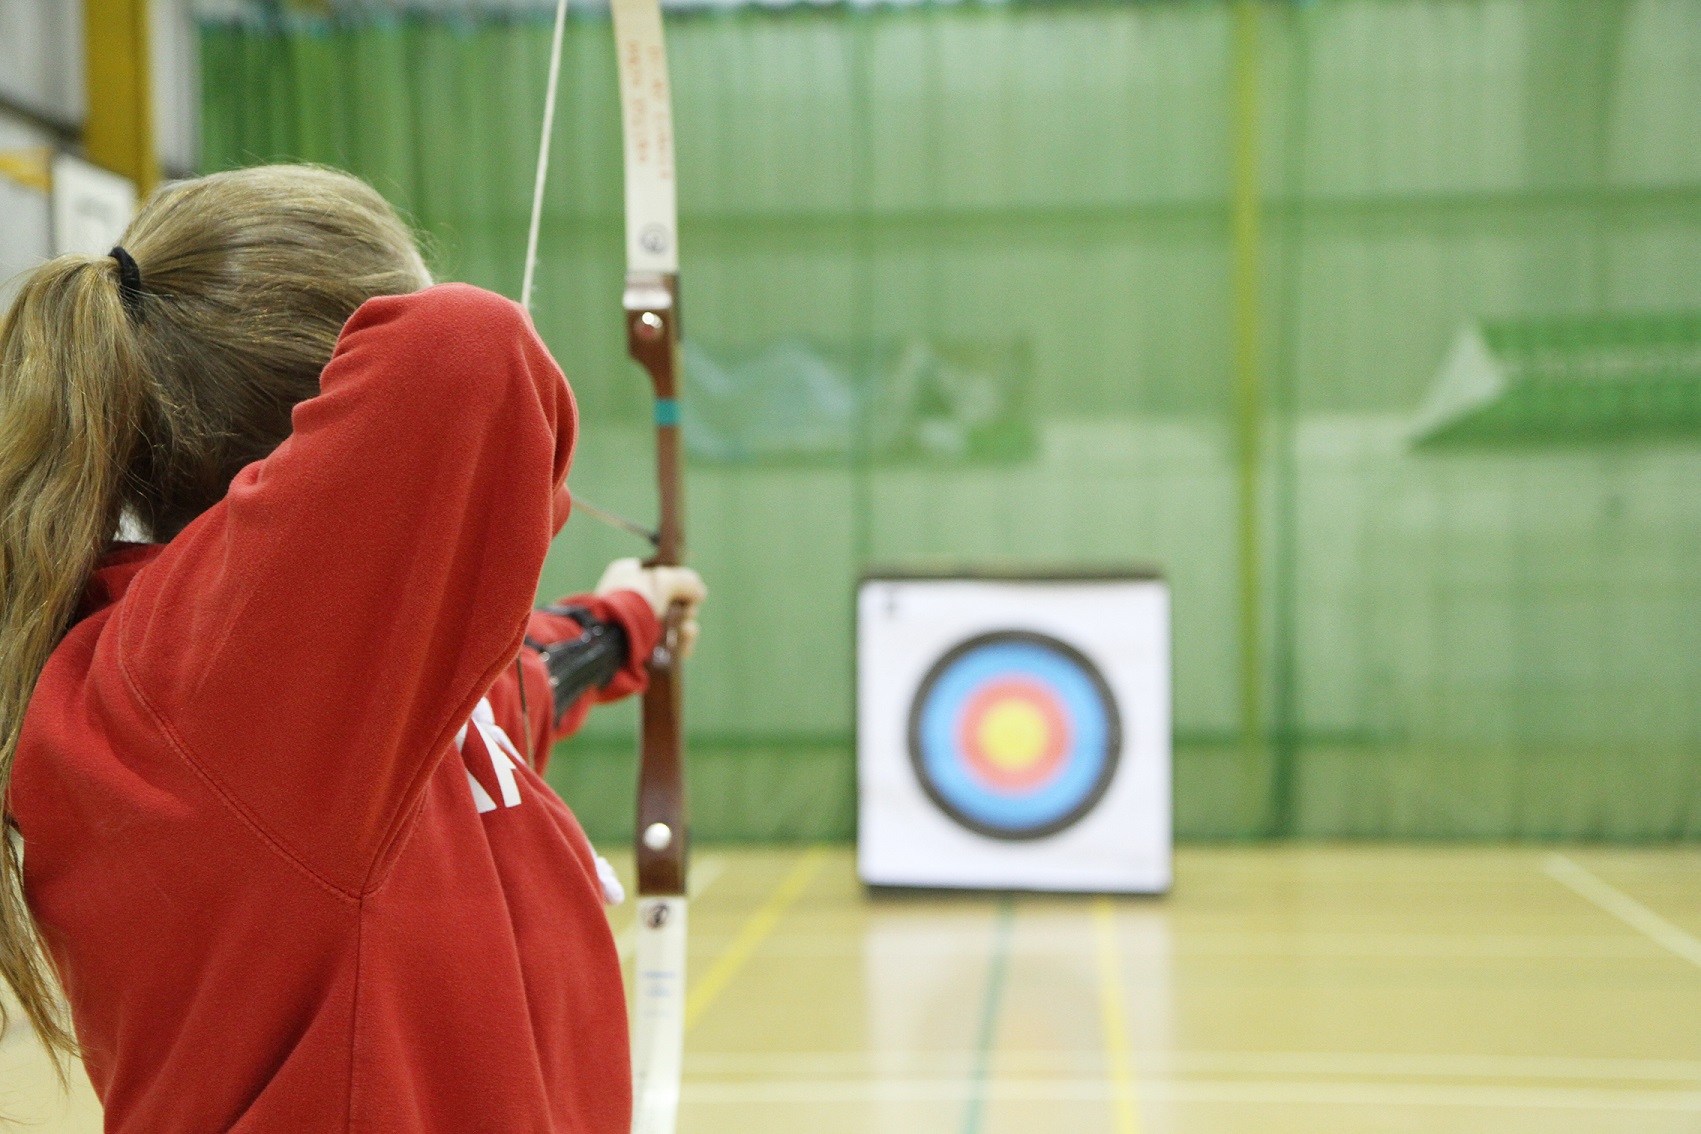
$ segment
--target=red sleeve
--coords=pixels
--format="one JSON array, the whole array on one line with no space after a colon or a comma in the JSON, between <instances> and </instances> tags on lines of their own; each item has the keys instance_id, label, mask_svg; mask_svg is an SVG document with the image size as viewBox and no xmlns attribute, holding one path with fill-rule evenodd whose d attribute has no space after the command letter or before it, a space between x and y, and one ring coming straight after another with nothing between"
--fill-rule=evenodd
<instances>
[{"instance_id":1,"label":"red sleeve","mask_svg":"<svg viewBox=\"0 0 1701 1134\"><path fill-rule=\"evenodd\" d=\"M594 704L611 702L642 691L647 687L646 664L661 634L661 625L645 597L633 591L618 591L605 595L575 595L562 598L555 604L581 607L600 622L619 624L626 634L630 649L625 664L603 688L588 690L556 722L548 675L540 656L531 649L520 650L521 669L525 682L525 730L530 743L530 757L537 772L545 772L553 743L578 731ZM525 636L543 646L580 635L583 628L571 618L542 611L532 611ZM522 708L515 668L510 666L491 691L492 708L500 722L518 721Z\"/></svg>"},{"instance_id":2,"label":"red sleeve","mask_svg":"<svg viewBox=\"0 0 1701 1134\"><path fill-rule=\"evenodd\" d=\"M445 285L412 295L371 300L349 320L321 380L320 395L295 407L292 434L271 456L242 470L225 499L190 525L137 580L122 606L120 657L131 689L178 751L261 833L328 883L357 893L372 882L405 825L424 783L496 674L516 656L553 529L555 495L567 472L577 421L571 391L520 307L498 296L464 285Z\"/></svg>"}]
</instances>

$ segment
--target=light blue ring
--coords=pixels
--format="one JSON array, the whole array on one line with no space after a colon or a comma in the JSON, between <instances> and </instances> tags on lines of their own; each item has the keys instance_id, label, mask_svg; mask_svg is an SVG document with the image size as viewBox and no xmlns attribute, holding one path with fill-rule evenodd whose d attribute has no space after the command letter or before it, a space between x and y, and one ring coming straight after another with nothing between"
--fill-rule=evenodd
<instances>
[{"instance_id":1,"label":"light blue ring","mask_svg":"<svg viewBox=\"0 0 1701 1134\"><path fill-rule=\"evenodd\" d=\"M983 826L1012 835L1037 830L1064 819L1094 791L1104 771L1109 752L1110 724L1098 685L1077 661L1033 641L1007 640L987 644L956 659L934 682L921 709L919 735L923 769L940 796L964 815ZM963 713L976 691L998 679L1025 679L1050 690L1062 705L1071 734L1058 771L1048 780L1020 792L1000 792L976 778L958 744Z\"/></svg>"}]
</instances>

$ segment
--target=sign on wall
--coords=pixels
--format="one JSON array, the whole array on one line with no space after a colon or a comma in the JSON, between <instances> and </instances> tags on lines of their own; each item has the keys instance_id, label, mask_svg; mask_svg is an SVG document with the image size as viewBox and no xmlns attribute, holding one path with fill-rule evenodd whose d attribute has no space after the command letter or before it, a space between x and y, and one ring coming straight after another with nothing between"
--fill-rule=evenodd
<instances>
[{"instance_id":1,"label":"sign on wall","mask_svg":"<svg viewBox=\"0 0 1701 1134\"><path fill-rule=\"evenodd\" d=\"M53 158L51 182L52 248L54 256L75 252L90 255L102 255L117 244L137 209L137 194L134 182L68 154L58 154Z\"/></svg>"},{"instance_id":2,"label":"sign on wall","mask_svg":"<svg viewBox=\"0 0 1701 1134\"><path fill-rule=\"evenodd\" d=\"M1085 578L866 578L858 596L858 697L859 873L871 885L1147 892L1167 890L1171 877L1169 601L1163 580L1147 575Z\"/></svg>"}]
</instances>

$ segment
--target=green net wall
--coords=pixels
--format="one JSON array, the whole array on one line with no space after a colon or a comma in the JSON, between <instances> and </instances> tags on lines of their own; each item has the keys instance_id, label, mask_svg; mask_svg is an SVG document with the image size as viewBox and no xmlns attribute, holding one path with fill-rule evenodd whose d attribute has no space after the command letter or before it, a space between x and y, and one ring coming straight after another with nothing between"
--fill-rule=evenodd
<instances>
[{"instance_id":1,"label":"green net wall","mask_svg":"<svg viewBox=\"0 0 1701 1134\"><path fill-rule=\"evenodd\" d=\"M1314 4L1170 3L729 11L671 16L688 335L703 396L689 477L693 557L715 590L689 695L696 828L707 837L839 837L853 832L851 596L858 571L875 564L1160 565L1174 587L1178 830L1183 836L1694 838L1701 829L1701 435L1655 409L1554 430L1430 429L1461 336L1538 352L1597 325L1695 329L1701 305L1701 3L1696 0L1320 0ZM204 159L209 170L282 156L337 163L369 176L428 231L442 274L517 293L548 41L546 20L460 7L451 15L351 15L313 22L252 18L203 25ZM597 503L641 516L652 512L645 383L620 351L619 123L608 24L591 16L570 26L538 289L537 322L579 391L585 428L572 484ZM630 828L632 715L608 709L558 755L557 783L598 836ZM548 562L546 593L587 586L605 559L637 550L620 535L575 519ZM1695 351L1663 340L1662 389L1693 417Z\"/></svg>"}]
</instances>

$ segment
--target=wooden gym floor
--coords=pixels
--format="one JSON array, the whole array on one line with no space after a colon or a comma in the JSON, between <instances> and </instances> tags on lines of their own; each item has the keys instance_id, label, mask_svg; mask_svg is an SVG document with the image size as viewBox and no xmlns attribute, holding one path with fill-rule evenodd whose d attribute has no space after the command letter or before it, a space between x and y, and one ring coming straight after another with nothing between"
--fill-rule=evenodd
<instances>
[{"instance_id":1,"label":"wooden gym floor","mask_svg":"<svg viewBox=\"0 0 1701 1134\"><path fill-rule=\"evenodd\" d=\"M849 849L703 849L696 858L691 916L693 969L682 1134L792 1132L906 1134L1348 1132L1701 1132L1701 850L1508 849L1313 846L1182 849L1174 895L1163 899L949 896L867 898L856 882ZM33 1044L15 1034L0 1044L0 1111L41 1134L98 1131L98 1111L83 1081L69 1101L59 1097ZM613 914L617 939L629 946L630 902Z\"/></svg>"}]
</instances>

